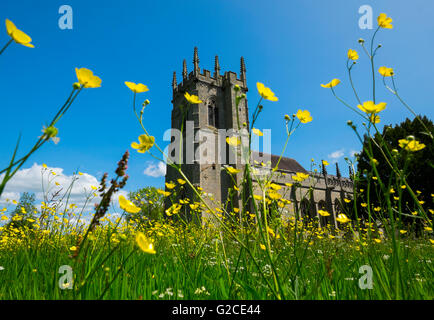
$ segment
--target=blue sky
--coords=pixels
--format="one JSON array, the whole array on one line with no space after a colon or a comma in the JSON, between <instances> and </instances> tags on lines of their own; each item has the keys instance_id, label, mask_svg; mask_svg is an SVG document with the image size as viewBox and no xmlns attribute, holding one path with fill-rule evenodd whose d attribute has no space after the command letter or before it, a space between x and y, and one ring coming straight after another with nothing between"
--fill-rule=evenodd
<instances>
[{"instance_id":1,"label":"blue sky","mask_svg":"<svg viewBox=\"0 0 434 320\"><path fill-rule=\"evenodd\" d=\"M145 114L145 125L161 144L164 131L170 127L172 71L177 71L179 80L184 57L191 71L194 45L199 48L200 66L213 71L214 56L219 54L222 71L239 71L240 55L246 59L249 106L252 110L257 101L256 82L260 81L272 88L280 102L267 102L257 128L272 128L272 151L279 154L285 138L283 115L295 113L299 109L308 109L315 120L299 128L292 138L285 155L296 159L308 169L311 158L332 160L329 155L340 150L344 155L337 160L347 173L343 157L360 149L360 144L345 122L350 119L360 123L357 116L334 99L329 90L321 88L320 84L337 77L343 81L336 91L351 104L357 105L349 86L346 73L346 54L349 48L359 51L360 59L354 73L354 80L363 100L371 100L369 62L356 41L360 38L370 39L373 31L359 29L359 6L372 5L375 25L377 16L383 11L393 18L393 30L381 30L377 38L383 46L377 56L376 68L386 65L394 68L401 94L418 113L433 117L433 83L434 66L432 62L434 25L434 2L424 0L412 1L316 1L312 0L284 1L206 1L130 1L13 1L0 1L0 21L8 18L33 38L34 50L13 43L0 58L0 105L1 111L0 168L5 167L19 134L22 134L21 153L28 149L39 135L43 125L50 120L70 92L72 83L76 81L74 67L86 67L102 78L102 88L84 90L58 126L60 141L59 145L47 144L30 159L24 168L29 168L35 163L63 169L67 176L77 169L99 178L103 172L113 173L118 160L142 132L132 111L132 93L124 86L124 80L147 84L151 91L139 96L139 100L150 99L151 103ZM164 186L164 177L154 178L143 173L150 164L158 164L150 156L131 152L128 191L149 185ZM410 115L403 106L379 84L377 88L379 101L388 102L387 108L382 114L382 124L396 124ZM73 10L73 30L61 30L58 26L59 6L69 4ZM4 28L0 33L0 47L9 40Z\"/></svg>"}]
</instances>

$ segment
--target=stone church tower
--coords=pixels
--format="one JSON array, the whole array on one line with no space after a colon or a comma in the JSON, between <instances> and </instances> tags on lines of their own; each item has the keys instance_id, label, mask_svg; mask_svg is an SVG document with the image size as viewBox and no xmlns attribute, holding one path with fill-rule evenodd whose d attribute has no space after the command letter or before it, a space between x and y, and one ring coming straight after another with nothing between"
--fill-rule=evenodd
<instances>
[{"instance_id":1,"label":"stone church tower","mask_svg":"<svg viewBox=\"0 0 434 320\"><path fill-rule=\"evenodd\" d=\"M183 128L182 141L182 170L195 187L200 187L212 198L222 203L226 201L229 187L233 185L231 178L222 168L226 163L241 170L241 161L235 157L225 140L227 132L237 128L237 122L234 85L238 85L241 91L237 94L247 93L248 89L246 83L246 70L243 57L241 57L239 78L235 72L229 71L221 75L218 55L215 59L214 73L199 67L198 49L194 47L193 70L188 74L186 60L183 61L182 81L178 84L176 75L174 71L172 84L173 92L173 107L171 119L172 137L173 146L177 147L178 143L174 138L174 131ZM243 99L238 106L239 121L248 123L248 110L247 99ZM180 176L174 168L167 165L166 182L176 181ZM199 97L202 103L198 104L190 104L186 108L186 100L184 96L186 92ZM186 186L182 196L193 200L194 198L192 190ZM180 154L169 148L169 156L172 156L174 161L179 163ZM211 208L217 206L210 201ZM219 131L225 135L219 136ZM241 173L236 179L241 179Z\"/></svg>"},{"instance_id":2,"label":"stone church tower","mask_svg":"<svg viewBox=\"0 0 434 320\"><path fill-rule=\"evenodd\" d=\"M219 207L226 204L228 199L228 191L235 183L239 184L242 180L243 167L240 157L235 155L226 142L226 137L230 135L232 130L238 129L236 103L236 96L247 92L245 63L242 56L240 63L240 75L228 70L221 75L218 55L215 59L214 73L206 69L200 70L198 50L194 47L193 70L188 74L186 60L183 61L182 81L178 83L175 71L173 75L173 106L171 118L171 146L168 151L168 155L175 163L181 163L181 169L192 184L196 187L201 187L211 208ZM336 216L341 212L344 199L352 198L353 184L350 179L341 177L338 166L336 164L336 176L329 175L324 165L321 173L308 172L294 159L284 157L278 162L279 156L254 151L250 160L267 163L263 159L271 161L269 168L273 168L279 163L277 173L273 182L282 186L281 194L293 204L282 214L293 215L295 211L300 211L303 216L316 217L321 225L331 223L337 227ZM239 124L246 123L249 128L248 108L247 99L242 99L238 107ZM295 182L291 178L297 172L308 173L310 177L296 188L289 186ZM197 200L191 188L184 184L182 190L178 190L180 198L188 198L192 202ZM175 182L181 177L175 169L167 165L166 182ZM184 96L185 93L198 96L202 102L198 104L188 104ZM240 170L233 180L223 168L227 164ZM326 218L318 215L318 209L327 210L332 215ZM241 200L232 198L232 203L240 208ZM259 191L257 182L253 180L254 192ZM239 93L234 90L235 85L239 86ZM172 203L165 203L168 208ZM207 215L203 212L202 217Z\"/></svg>"}]
</instances>

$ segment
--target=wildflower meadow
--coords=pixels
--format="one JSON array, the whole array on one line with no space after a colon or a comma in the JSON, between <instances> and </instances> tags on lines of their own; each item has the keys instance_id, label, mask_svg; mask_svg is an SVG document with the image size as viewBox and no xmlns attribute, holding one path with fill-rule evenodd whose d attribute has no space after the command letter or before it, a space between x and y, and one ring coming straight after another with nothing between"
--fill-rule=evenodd
<instances>
[{"instance_id":1,"label":"wildflower meadow","mask_svg":"<svg viewBox=\"0 0 434 320\"><path fill-rule=\"evenodd\" d=\"M251 161L253 137L262 137L264 131L255 126L264 113L275 112L276 123L286 131L285 144L281 146L279 162L291 150L291 139L315 121L315 111L307 107L286 107L287 113L278 114L272 107L279 104L279 93L267 85L267 79L258 80L247 94L234 86L236 108L248 98L251 114L250 123L241 122L237 112L233 135L226 139L226 146L245 159L244 166L226 165L223 172L234 180L226 203L219 203L201 187L192 183L183 166L170 158L160 140L148 127L153 120L147 115L155 106L151 98L152 82L149 76L143 84L119 78L119 89L129 102L120 108L136 119L136 129L142 130L139 136L131 134L130 145L125 145L113 172L103 168L98 183L86 191L79 205L71 200L71 191L85 174L77 170L67 185L60 185L56 171L44 164L41 169L44 197L40 204L22 196L20 201L8 199L0 204L0 300L342 300L432 300L434 296L433 274L434 244L433 229L434 187L423 188L413 184L414 164L423 152L432 151L417 164L432 168L434 130L431 122L418 114L417 107L406 101L398 87L399 77L392 66L375 64L383 46L378 42L394 32L395 22L387 13L377 15L369 39L360 39L346 53L346 60L340 61L345 78L328 79L314 86L330 93L327 105L334 104L351 111L352 119L347 122L348 131L358 139L360 151L353 160L347 159L353 186L352 196L341 200L335 223L319 223L333 214L324 207L313 217L304 214L299 205L284 194L284 186L299 194L303 183L315 187L314 173L324 171L331 165L328 161L312 162L309 173L295 172L288 174L292 182L285 185L277 184L278 167ZM105 82L98 70L83 65L67 71L76 79L74 83L65 83L65 101L57 101L58 108L43 126L33 146L23 150L23 137L17 137L15 150L3 151L0 166L0 197L19 171L26 167L33 156L49 145L62 143L60 125L68 122L69 113L89 97L83 94L90 90L96 95ZM145 186L134 193L128 188L130 167L135 164L131 154L142 156L149 155L171 168L180 177L159 188ZM6 25L0 34L0 61L9 64L18 63L11 48L19 45L29 60L39 44L31 38L32 30L21 30L18 21L0 14ZM407 113L412 126L419 129L393 138L390 143L383 131L383 113L392 101L401 108L398 112ZM370 92L360 92L353 78L361 70L368 70ZM201 96L185 91L183 105L185 112L203 102ZM378 99L378 90L387 93L388 101ZM114 202L120 209L120 214L113 215ZM260 65L251 65L250 69L261 69ZM182 196L188 189L192 197ZM34 83L44 89L48 84ZM3 77L9 77L0 68ZM309 192L303 198L310 199Z\"/></svg>"}]
</instances>

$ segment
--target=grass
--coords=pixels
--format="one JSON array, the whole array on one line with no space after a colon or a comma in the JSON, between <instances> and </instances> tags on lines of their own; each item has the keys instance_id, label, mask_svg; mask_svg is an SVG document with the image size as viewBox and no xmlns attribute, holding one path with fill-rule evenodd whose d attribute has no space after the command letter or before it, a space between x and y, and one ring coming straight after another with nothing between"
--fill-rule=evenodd
<instances>
[{"instance_id":1,"label":"grass","mask_svg":"<svg viewBox=\"0 0 434 320\"><path fill-rule=\"evenodd\" d=\"M154 239L157 253L153 255L147 254L138 249L132 236L128 236L123 240L115 241L111 234L114 230L109 223L96 232L86 256L81 261L74 258L69 247L78 240L71 236L59 238L55 233L45 234L42 239L29 238L21 244L14 243L14 248L0 250L0 261L4 270L0 271L0 299L275 299L272 269L265 250L262 250L251 233L248 244L254 256L255 262L237 242L212 228L188 227L157 223L148 229L148 235ZM427 239L403 239L398 243L401 256L400 269L404 289L397 287L392 244L386 240L380 243L368 240L363 242L342 238L328 238L328 231L313 229L304 231L300 242L295 245L291 240L295 231L290 225L276 229L276 237L272 240L273 262L280 282L282 298L293 299L433 299L434 293L432 261L434 257L432 247ZM73 289L61 289L58 281L63 274L58 272L61 265L70 265L74 270L75 284ZM364 264L373 268L373 289L360 289L358 280L365 274L358 271ZM35 235L40 233L31 231Z\"/></svg>"}]
</instances>

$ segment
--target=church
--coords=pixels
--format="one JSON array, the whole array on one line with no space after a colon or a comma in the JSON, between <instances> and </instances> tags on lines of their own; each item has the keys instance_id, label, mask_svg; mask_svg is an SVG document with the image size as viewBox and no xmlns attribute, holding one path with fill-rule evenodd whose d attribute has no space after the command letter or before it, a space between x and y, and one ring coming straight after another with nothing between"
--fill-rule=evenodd
<instances>
[{"instance_id":1,"label":"church","mask_svg":"<svg viewBox=\"0 0 434 320\"><path fill-rule=\"evenodd\" d=\"M198 49L194 47L193 70L188 73L186 60L183 61L182 80L179 84L174 71L172 84L173 94L173 107L171 117L172 143L175 136L174 131L181 132L182 160L191 157L192 161L182 161L181 169L195 187L201 187L211 208L215 208L228 201L229 191L235 184L239 185L243 178L243 165L241 157L231 157L231 150L225 139L219 139L220 134L234 131L239 123L243 123L249 129L249 111L247 99L242 99L236 104L236 97L248 91L246 80L246 68L244 58L241 57L239 76L231 71L221 72L218 55L216 56L213 75L209 70L199 68ZM309 172L294 159L283 157L279 161L279 156L261 152L253 151L251 159L251 163L262 170L278 167L273 176L273 183L280 186L279 193L291 204L282 209L282 214L290 216L299 211L303 217L312 218L317 217L320 225L330 224L337 227L336 217L340 212L345 199L351 199L353 194L353 183L351 179L342 177L336 163L336 175L329 175L324 165L321 173ZM165 178L167 183L176 181L180 176L177 170L168 165ZM186 106L185 93L198 96L202 103ZM309 178L296 184L293 177L297 173L309 174ZM227 164L241 171L231 176L224 168ZM194 200L193 191L186 188L182 196ZM260 194L257 178L253 177L254 193ZM325 210L331 214L326 217L318 214L318 210ZM169 150L168 156L177 159L179 155L174 155L175 150ZM206 157L208 161L202 161L201 157ZM242 200L237 199L240 206ZM202 147L208 144L208 148Z\"/></svg>"}]
</instances>

